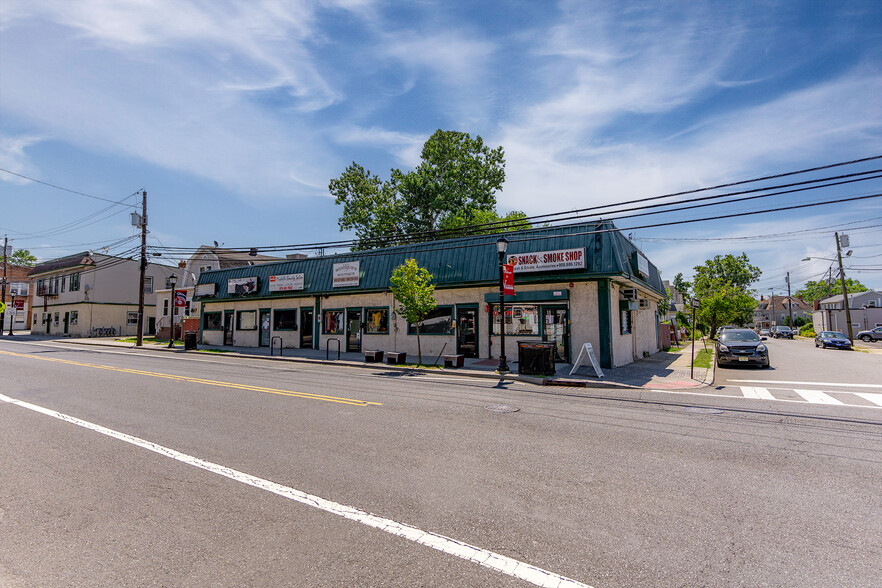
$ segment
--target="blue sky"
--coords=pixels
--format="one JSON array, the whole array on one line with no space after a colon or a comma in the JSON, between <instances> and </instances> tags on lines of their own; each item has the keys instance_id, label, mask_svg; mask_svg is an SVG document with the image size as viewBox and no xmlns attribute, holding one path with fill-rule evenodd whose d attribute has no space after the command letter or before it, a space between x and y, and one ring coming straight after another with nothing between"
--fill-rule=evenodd
<instances>
[{"instance_id":1,"label":"blue sky","mask_svg":"<svg viewBox=\"0 0 882 588\"><path fill-rule=\"evenodd\" d=\"M328 182L355 161L386 179L390 168L412 169L425 139L437 129L464 131L505 148L507 178L497 208L544 214L624 201L882 154L882 4L878 2L548 2L372 1L4 0L0 8L0 168L71 190L115 201L146 188L151 245L194 247L215 241L238 248L346 239L336 225L340 211L328 194ZM668 279L719 253L745 253L765 272L757 291L784 287L784 273L791 271L794 285L822 276L829 261L800 262L805 256L833 257L833 230L849 233L853 252L846 274L882 289L882 250L882 198L862 202L662 228L627 230ZM69 230L64 226L105 209L107 203L0 172L0 232L43 259L110 245L135 234L125 207L112 208ZM663 221L882 192L882 181L875 180L746 205L715 207ZM109 248L119 254L138 244L133 240ZM882 168L878 160L848 171ZM638 226L622 218L621 228Z\"/></svg>"}]
</instances>

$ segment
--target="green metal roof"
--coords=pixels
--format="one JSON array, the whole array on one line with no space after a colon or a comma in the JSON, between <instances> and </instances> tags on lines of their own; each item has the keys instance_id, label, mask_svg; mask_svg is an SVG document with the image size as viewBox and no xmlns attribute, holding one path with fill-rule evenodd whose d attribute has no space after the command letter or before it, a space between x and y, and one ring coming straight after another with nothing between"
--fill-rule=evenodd
<instances>
[{"instance_id":1,"label":"green metal roof","mask_svg":"<svg viewBox=\"0 0 882 588\"><path fill-rule=\"evenodd\" d=\"M542 228L498 234L474 236L434 241L381 249L203 272L199 277L198 284L216 283L216 295L196 297L201 300L252 299L267 299L379 291L388 291L390 278L395 268L411 257L433 275L433 281L438 289L471 286L495 285L499 283L499 270L496 240L504 235L509 242L507 255L578 248L585 248L585 268L515 274L515 284L532 284L604 278L627 278L660 295L665 292L657 268L649 262L647 275L640 276L633 256L639 250L608 221ZM332 287L333 264L359 261L359 287ZM304 290L269 292L270 275L304 274ZM227 279L258 277L258 289L256 293L234 295L227 293Z\"/></svg>"}]
</instances>

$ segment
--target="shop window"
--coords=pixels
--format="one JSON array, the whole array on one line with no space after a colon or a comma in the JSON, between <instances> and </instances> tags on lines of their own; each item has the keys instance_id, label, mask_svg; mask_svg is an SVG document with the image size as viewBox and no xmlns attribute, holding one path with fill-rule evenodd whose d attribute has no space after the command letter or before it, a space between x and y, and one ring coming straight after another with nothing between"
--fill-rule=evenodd
<instances>
[{"instance_id":1,"label":"shop window","mask_svg":"<svg viewBox=\"0 0 882 588\"><path fill-rule=\"evenodd\" d=\"M344 325L343 310L325 310L323 314L323 319L322 323L323 327L323 333L328 334L343 334Z\"/></svg>"},{"instance_id":2,"label":"shop window","mask_svg":"<svg viewBox=\"0 0 882 588\"><path fill-rule=\"evenodd\" d=\"M138 314L137 310L132 312L127 312L127 326L136 326L138 323Z\"/></svg>"},{"instance_id":3,"label":"shop window","mask_svg":"<svg viewBox=\"0 0 882 588\"><path fill-rule=\"evenodd\" d=\"M284 330L292 331L297 329L297 309L283 309L274 311L274 319L273 330L279 331Z\"/></svg>"},{"instance_id":4,"label":"shop window","mask_svg":"<svg viewBox=\"0 0 882 588\"><path fill-rule=\"evenodd\" d=\"M453 331L453 306L446 306L444 307L439 307L429 312L426 318L421 322L420 329L420 334L451 334ZM412 323L408 323L408 334L416 334L416 326Z\"/></svg>"},{"instance_id":5,"label":"shop window","mask_svg":"<svg viewBox=\"0 0 882 588\"><path fill-rule=\"evenodd\" d=\"M387 308L381 309L366 309L365 316L365 332L368 334L388 334L389 330L388 322L389 316L389 312Z\"/></svg>"},{"instance_id":6,"label":"shop window","mask_svg":"<svg viewBox=\"0 0 882 588\"><path fill-rule=\"evenodd\" d=\"M237 330L243 331L250 330L257 330L257 311L252 310L250 311L238 311L237 316Z\"/></svg>"},{"instance_id":7,"label":"shop window","mask_svg":"<svg viewBox=\"0 0 882 588\"><path fill-rule=\"evenodd\" d=\"M203 330L222 330L222 320L220 312L208 312L203 314Z\"/></svg>"},{"instance_id":8,"label":"shop window","mask_svg":"<svg viewBox=\"0 0 882 588\"><path fill-rule=\"evenodd\" d=\"M506 335L535 336L541 335L541 331L540 310L538 305L510 305L506 304L505 309L506 315L505 319L506 331ZM493 308L493 328L492 335L500 335L500 320L498 310L499 306L497 303Z\"/></svg>"},{"instance_id":9,"label":"shop window","mask_svg":"<svg viewBox=\"0 0 882 588\"><path fill-rule=\"evenodd\" d=\"M76 325L78 322L78 311L72 311L70 312L69 323L71 325Z\"/></svg>"}]
</instances>

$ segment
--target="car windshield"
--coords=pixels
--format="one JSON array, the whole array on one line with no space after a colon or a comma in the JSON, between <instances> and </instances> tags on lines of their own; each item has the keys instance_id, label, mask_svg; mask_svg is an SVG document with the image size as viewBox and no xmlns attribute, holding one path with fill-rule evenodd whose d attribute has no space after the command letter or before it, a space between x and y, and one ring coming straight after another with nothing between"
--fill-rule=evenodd
<instances>
[{"instance_id":1,"label":"car windshield","mask_svg":"<svg viewBox=\"0 0 882 588\"><path fill-rule=\"evenodd\" d=\"M781 331L788 331L792 330L790 328L785 326L786 327L778 327L778 330Z\"/></svg>"},{"instance_id":2,"label":"car windshield","mask_svg":"<svg viewBox=\"0 0 882 588\"><path fill-rule=\"evenodd\" d=\"M820 336L827 338L846 338L843 333L837 332L823 332Z\"/></svg>"},{"instance_id":3,"label":"car windshield","mask_svg":"<svg viewBox=\"0 0 882 588\"><path fill-rule=\"evenodd\" d=\"M722 333L719 339L724 342L745 341L759 341L760 339L756 333L752 331L739 331L729 330Z\"/></svg>"}]
</instances>

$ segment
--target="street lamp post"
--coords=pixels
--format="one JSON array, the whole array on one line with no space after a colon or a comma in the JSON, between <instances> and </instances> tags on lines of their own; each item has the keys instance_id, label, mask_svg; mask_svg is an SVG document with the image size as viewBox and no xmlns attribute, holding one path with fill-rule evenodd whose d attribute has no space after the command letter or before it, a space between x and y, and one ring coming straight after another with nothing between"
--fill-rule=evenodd
<instances>
[{"instance_id":1,"label":"street lamp post","mask_svg":"<svg viewBox=\"0 0 882 588\"><path fill-rule=\"evenodd\" d=\"M499 362L498 372L503 373L508 372L509 370L505 353L505 329L504 292L504 280L503 273L504 259L508 244L508 242L504 237L500 237L496 242L499 261L499 284L500 290L499 294L500 298L499 310L500 314L500 344L501 348Z\"/></svg>"},{"instance_id":2,"label":"street lamp post","mask_svg":"<svg viewBox=\"0 0 882 588\"><path fill-rule=\"evenodd\" d=\"M174 348L174 323L173 316L175 305L175 288L177 280L177 276L173 273L168 279L171 289L170 294L169 315L170 337L168 348Z\"/></svg>"}]
</instances>

